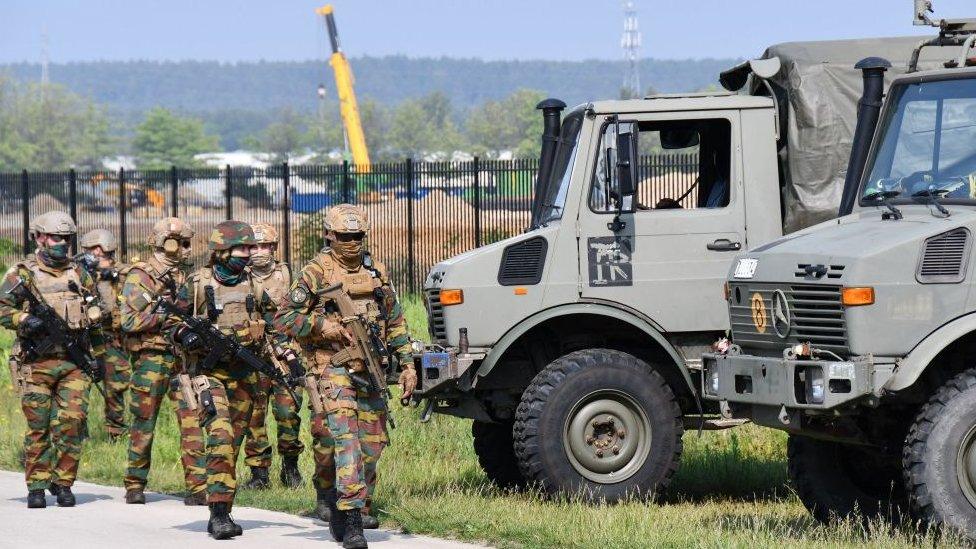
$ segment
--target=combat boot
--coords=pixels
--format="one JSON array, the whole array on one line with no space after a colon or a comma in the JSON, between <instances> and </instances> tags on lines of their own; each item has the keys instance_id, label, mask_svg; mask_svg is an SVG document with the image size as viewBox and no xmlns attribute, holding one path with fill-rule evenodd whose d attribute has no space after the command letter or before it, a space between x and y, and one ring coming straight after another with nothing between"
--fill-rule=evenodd
<instances>
[{"instance_id":1,"label":"combat boot","mask_svg":"<svg viewBox=\"0 0 976 549\"><path fill-rule=\"evenodd\" d=\"M207 505L207 494L205 490L200 491L187 494L184 498L184 506L202 506Z\"/></svg>"},{"instance_id":2,"label":"combat boot","mask_svg":"<svg viewBox=\"0 0 976 549\"><path fill-rule=\"evenodd\" d=\"M312 516L326 522L330 521L331 512L329 502L329 495L331 491L333 502L335 498L335 489L330 489L324 490L320 489L316 489L316 506L312 513Z\"/></svg>"},{"instance_id":3,"label":"combat boot","mask_svg":"<svg viewBox=\"0 0 976 549\"><path fill-rule=\"evenodd\" d=\"M282 456L282 466L279 477L282 484L287 487L294 488L301 486L303 479L298 467L298 456Z\"/></svg>"},{"instance_id":4,"label":"combat boot","mask_svg":"<svg viewBox=\"0 0 976 549\"><path fill-rule=\"evenodd\" d=\"M363 509L361 513L362 517L362 525L363 529L379 529L379 522L377 518L369 514L367 510Z\"/></svg>"},{"instance_id":5,"label":"combat boot","mask_svg":"<svg viewBox=\"0 0 976 549\"><path fill-rule=\"evenodd\" d=\"M364 535L362 518L363 516L359 510L350 510L345 513L345 530L341 546L345 549L366 549L368 546L367 541Z\"/></svg>"},{"instance_id":6,"label":"combat boot","mask_svg":"<svg viewBox=\"0 0 976 549\"><path fill-rule=\"evenodd\" d=\"M126 504L145 504L146 502L145 496L143 488L134 488L126 490L125 499Z\"/></svg>"},{"instance_id":7,"label":"combat boot","mask_svg":"<svg viewBox=\"0 0 976 549\"><path fill-rule=\"evenodd\" d=\"M209 505L211 515L208 524L208 533L214 538L219 540L228 539L240 535L242 531L238 525L233 522L229 514L229 504L225 502L218 502Z\"/></svg>"},{"instance_id":8,"label":"combat boot","mask_svg":"<svg viewBox=\"0 0 976 549\"><path fill-rule=\"evenodd\" d=\"M270 483L268 469L267 467L261 467L251 466L251 477L248 482L243 485L243 488L250 489L266 489L270 487Z\"/></svg>"},{"instance_id":9,"label":"combat boot","mask_svg":"<svg viewBox=\"0 0 976 549\"><path fill-rule=\"evenodd\" d=\"M48 490L52 496L57 496L61 486L53 482L49 485Z\"/></svg>"},{"instance_id":10,"label":"combat boot","mask_svg":"<svg viewBox=\"0 0 976 549\"><path fill-rule=\"evenodd\" d=\"M57 505L60 507L73 507L76 503L76 499L69 486L60 486L56 497L57 499Z\"/></svg>"},{"instance_id":11,"label":"combat boot","mask_svg":"<svg viewBox=\"0 0 976 549\"><path fill-rule=\"evenodd\" d=\"M28 508L46 508L46 498L45 493L43 489L36 489L34 490L29 490L27 500L27 504Z\"/></svg>"}]
</instances>

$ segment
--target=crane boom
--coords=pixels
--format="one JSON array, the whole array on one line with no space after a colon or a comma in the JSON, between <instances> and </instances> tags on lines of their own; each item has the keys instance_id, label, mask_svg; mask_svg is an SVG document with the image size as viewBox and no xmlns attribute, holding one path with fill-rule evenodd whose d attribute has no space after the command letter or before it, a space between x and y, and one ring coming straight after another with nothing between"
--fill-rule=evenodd
<instances>
[{"instance_id":1,"label":"crane boom","mask_svg":"<svg viewBox=\"0 0 976 549\"><path fill-rule=\"evenodd\" d=\"M316 9L316 13L324 17L328 31L332 52L329 62L333 69L340 106L340 111L344 126L349 149L352 155L353 162L361 172L367 173L371 171L370 161L364 133L361 123L358 106L354 91L354 78L348 61L341 49L337 32L332 5L326 5L320 8Z\"/></svg>"}]
</instances>

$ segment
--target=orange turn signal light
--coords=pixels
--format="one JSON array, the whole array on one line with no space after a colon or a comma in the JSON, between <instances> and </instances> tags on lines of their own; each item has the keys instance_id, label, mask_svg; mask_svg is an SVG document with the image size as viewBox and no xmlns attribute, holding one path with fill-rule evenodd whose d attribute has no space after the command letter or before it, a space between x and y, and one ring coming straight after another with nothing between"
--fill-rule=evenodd
<instances>
[{"instance_id":1,"label":"orange turn signal light","mask_svg":"<svg viewBox=\"0 0 976 549\"><path fill-rule=\"evenodd\" d=\"M514 290L514 295L518 295L521 296L529 294L527 288L521 287L516 287Z\"/></svg>"},{"instance_id":2,"label":"orange turn signal light","mask_svg":"<svg viewBox=\"0 0 976 549\"><path fill-rule=\"evenodd\" d=\"M463 290L459 289L442 289L439 294L440 302L442 306L456 305L464 302Z\"/></svg>"},{"instance_id":3,"label":"orange turn signal light","mask_svg":"<svg viewBox=\"0 0 976 549\"><path fill-rule=\"evenodd\" d=\"M854 306L869 305L875 303L875 298L874 289L871 287L846 287L842 289L842 303L846 306Z\"/></svg>"}]
</instances>

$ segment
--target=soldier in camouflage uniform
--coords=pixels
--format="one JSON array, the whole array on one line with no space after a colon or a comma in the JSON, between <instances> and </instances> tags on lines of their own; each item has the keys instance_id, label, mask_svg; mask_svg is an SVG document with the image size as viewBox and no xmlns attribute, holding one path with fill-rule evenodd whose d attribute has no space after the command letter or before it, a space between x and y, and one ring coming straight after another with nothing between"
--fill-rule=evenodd
<instances>
[{"instance_id":1,"label":"soldier in camouflage uniform","mask_svg":"<svg viewBox=\"0 0 976 549\"><path fill-rule=\"evenodd\" d=\"M204 348L203 340L183 323L176 323L168 329L172 340L189 355L188 372L193 376L192 385L200 401L201 421L207 432L207 487L210 518L207 531L216 539L225 539L241 535L243 530L230 517L237 485L235 467L241 443L251 417L257 374L231 357L219 357L214 367L206 371L196 370L209 350ZM271 337L280 360L297 360L297 352L285 349L287 338L273 332L270 321L275 307L267 293L257 294L257 286L247 270L251 249L255 242L254 233L248 224L237 221L225 221L214 227L208 242L211 253L208 265L195 272L179 290L176 304L196 316L207 318L224 334L237 338L240 344L259 354L266 337ZM208 391L213 404L212 416L202 404L204 391Z\"/></svg>"},{"instance_id":2,"label":"soldier in camouflage uniform","mask_svg":"<svg viewBox=\"0 0 976 549\"><path fill-rule=\"evenodd\" d=\"M296 403L287 390L280 386L272 383L269 377L259 374L255 395L254 408L247 434L245 449L245 464L251 468L251 479L244 484L244 488L261 489L269 487L268 469L271 463L272 448L268 438L266 423L269 400L277 426L277 450L282 459L282 467L279 478L284 486L291 487L301 486L302 478L297 463L299 454L305 449L299 438L300 430L299 412L302 402ZM291 281L290 271L287 264L275 260L278 242L278 232L271 224L255 223L251 225L255 235L256 245L252 250L249 271L257 287L257 295L267 294L275 311L287 295Z\"/></svg>"},{"instance_id":3,"label":"soldier in camouflage uniform","mask_svg":"<svg viewBox=\"0 0 976 549\"><path fill-rule=\"evenodd\" d=\"M125 422L125 396L128 389L131 370L128 353L121 346L121 320L118 297L121 291L122 282L119 268L116 264L115 255L117 248L117 240L111 232L105 229L95 229L82 236L78 243L86 256L83 262L96 282L101 303L107 314L104 317L102 330L106 340L105 371L104 385L106 394L105 405L106 432L114 442L129 430Z\"/></svg>"},{"instance_id":4,"label":"soldier in camouflage uniform","mask_svg":"<svg viewBox=\"0 0 976 549\"><path fill-rule=\"evenodd\" d=\"M27 501L29 509L46 507L44 491L56 476L58 506L69 507L76 504L71 488L76 477L82 446L82 427L86 420L87 402L91 381L78 365L71 361L62 347L56 346L36 357L14 356L11 362L14 383L19 391L27 425L24 442L25 474L29 492ZM86 331L93 356L100 364L105 351L100 326L100 311L95 282L88 272L71 262L69 254L70 240L76 232L74 221L64 212L50 211L33 220L30 233L37 246L37 253L11 268L6 274L0 288L0 326L17 331L19 356L27 341L38 342L47 336L43 322L31 314L24 299L11 292L20 284L29 289L56 311L72 330ZM52 426L52 414L58 419Z\"/></svg>"},{"instance_id":5,"label":"soldier in camouflage uniform","mask_svg":"<svg viewBox=\"0 0 976 549\"><path fill-rule=\"evenodd\" d=\"M155 427L163 399L168 394L174 407L180 428L181 458L187 493L184 500L185 505L206 505L206 468L203 433L196 416L175 385L175 356L163 332L166 316L163 312L153 312L153 300L168 291L163 280L171 277L178 286L185 280L194 232L185 222L170 216L159 221L153 226L148 242L152 251L150 256L127 267L122 274L124 281L120 299L120 319L125 349L133 355L130 410L132 417L126 475L124 479L126 504L145 504L144 489L148 480Z\"/></svg>"},{"instance_id":6,"label":"soldier in camouflage uniform","mask_svg":"<svg viewBox=\"0 0 976 549\"><path fill-rule=\"evenodd\" d=\"M416 388L416 378L411 359L411 344L400 304L383 265L374 261L363 249L368 226L365 214L355 206L343 204L331 208L326 217L326 237L329 247L307 264L291 288L287 302L275 317L275 328L297 339L302 345L322 398L323 415L313 418L312 426L317 466L315 482L319 498L330 506L330 529L334 538L346 548L363 548L367 546L363 531L363 510L375 487L377 461L388 440L386 430L387 410L383 395L353 381L351 373L363 369L363 364L333 362L333 356L353 341L344 326L332 300L321 295L324 289L340 281L362 314L378 325L389 347L398 356L402 371L399 381L407 397Z\"/></svg>"}]
</instances>

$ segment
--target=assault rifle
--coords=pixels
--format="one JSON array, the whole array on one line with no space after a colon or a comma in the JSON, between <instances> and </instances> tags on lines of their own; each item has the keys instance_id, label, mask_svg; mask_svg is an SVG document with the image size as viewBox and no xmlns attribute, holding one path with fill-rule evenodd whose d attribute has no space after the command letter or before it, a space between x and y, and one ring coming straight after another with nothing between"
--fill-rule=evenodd
<instances>
[{"instance_id":1,"label":"assault rifle","mask_svg":"<svg viewBox=\"0 0 976 549\"><path fill-rule=\"evenodd\" d=\"M282 370L266 362L232 337L224 334L206 318L196 317L190 312L181 308L174 302L159 296L153 309L154 313L160 308L167 314L176 317L193 333L200 337L204 348L210 350L196 369L204 372L212 370L219 360L226 359L241 364L254 371L267 375L274 382L285 388L296 402L300 401L293 388L291 381ZM170 276L163 280L171 295L176 296L175 282Z\"/></svg>"},{"instance_id":2,"label":"assault rifle","mask_svg":"<svg viewBox=\"0 0 976 549\"><path fill-rule=\"evenodd\" d=\"M22 338L21 345L27 361L36 360L54 348L59 346L64 349L69 359L87 375L104 398L106 391L98 384L102 379L102 368L91 354L90 344L86 330L80 329L71 329L65 320L45 301L31 281L20 278L18 282L9 292L13 296L27 301L31 315L41 320L45 333L44 337ZM73 291L80 292L75 283L71 281L68 286Z\"/></svg>"},{"instance_id":3,"label":"assault rifle","mask_svg":"<svg viewBox=\"0 0 976 549\"><path fill-rule=\"evenodd\" d=\"M73 256L73 261L84 269L97 281L105 281L116 282L120 275L118 269L108 268L101 268L99 265L100 261L92 254L88 252L83 252Z\"/></svg>"}]
</instances>

